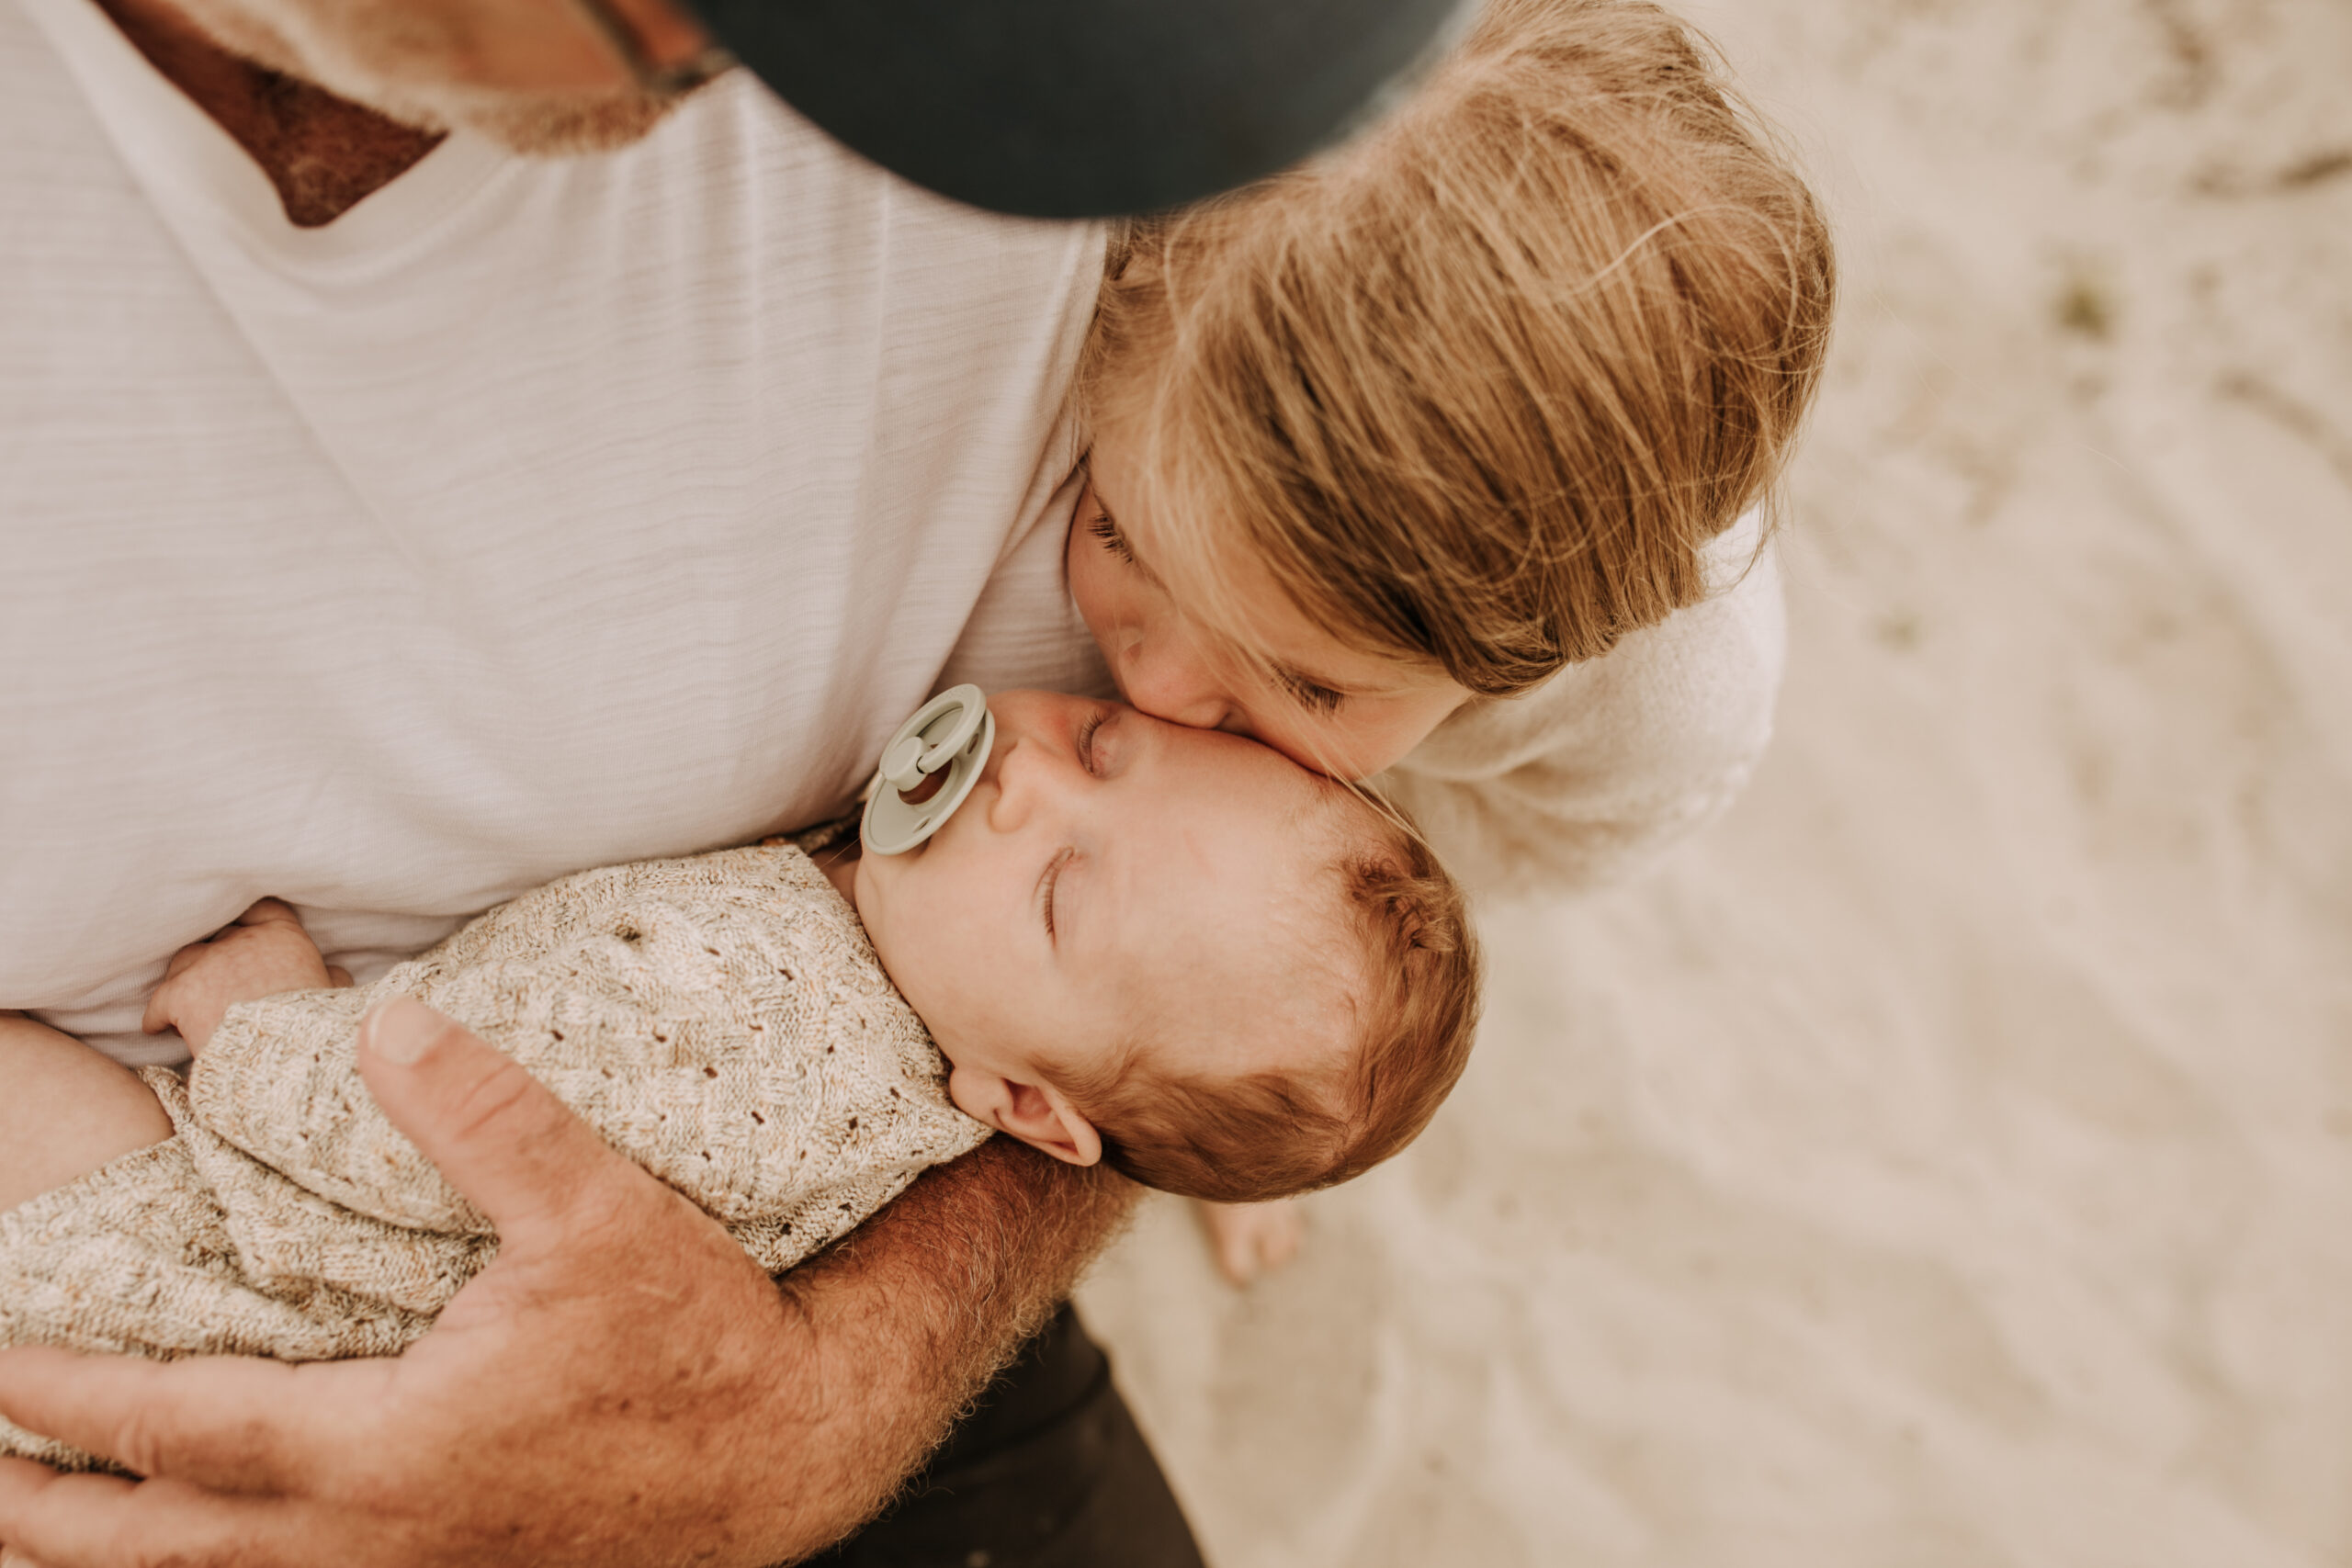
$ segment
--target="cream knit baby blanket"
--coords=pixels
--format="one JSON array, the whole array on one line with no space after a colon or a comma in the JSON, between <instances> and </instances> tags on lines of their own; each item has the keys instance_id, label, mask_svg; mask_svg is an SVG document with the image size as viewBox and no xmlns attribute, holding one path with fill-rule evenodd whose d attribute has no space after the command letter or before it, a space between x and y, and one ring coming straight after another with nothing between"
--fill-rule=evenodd
<instances>
[{"instance_id":1,"label":"cream knit baby blanket","mask_svg":"<svg viewBox=\"0 0 2352 1568\"><path fill-rule=\"evenodd\" d=\"M183 1086L169 1071L147 1071L177 1134L0 1215L0 1345L33 1343L159 1357L241 1353L302 1360L397 1354L496 1252L492 1230L375 1107L355 1066L355 1026L375 1002L405 992L450 1013L520 1061L616 1146L717 1217L764 1269L775 1274L843 1235L903 1190L920 1170L975 1147L988 1129L954 1110L944 1090L944 1064L921 1022L888 980L853 911L798 848L763 847L588 871L503 904L367 988L284 994L232 1009ZM0 1450L81 1467L87 1457L0 1423Z\"/></svg>"}]
</instances>

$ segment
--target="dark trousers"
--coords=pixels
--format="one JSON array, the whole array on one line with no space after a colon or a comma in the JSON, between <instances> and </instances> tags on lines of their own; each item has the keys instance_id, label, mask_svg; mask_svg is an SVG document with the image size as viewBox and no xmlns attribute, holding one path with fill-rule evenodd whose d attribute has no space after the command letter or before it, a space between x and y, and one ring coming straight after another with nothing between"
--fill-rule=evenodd
<instances>
[{"instance_id":1,"label":"dark trousers","mask_svg":"<svg viewBox=\"0 0 2352 1568\"><path fill-rule=\"evenodd\" d=\"M1107 1359L1067 1305L993 1384L891 1509L863 1532L808 1562L811 1568L1204 1568L1196 1545L1160 1470L1112 1382Z\"/></svg>"}]
</instances>

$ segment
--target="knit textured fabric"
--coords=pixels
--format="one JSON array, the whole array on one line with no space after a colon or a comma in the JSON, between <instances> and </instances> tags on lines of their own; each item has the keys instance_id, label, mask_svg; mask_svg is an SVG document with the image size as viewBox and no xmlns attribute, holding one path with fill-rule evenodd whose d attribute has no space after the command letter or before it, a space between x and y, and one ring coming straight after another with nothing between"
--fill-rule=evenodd
<instances>
[{"instance_id":1,"label":"knit textured fabric","mask_svg":"<svg viewBox=\"0 0 2352 1568\"><path fill-rule=\"evenodd\" d=\"M356 1027L370 1007L397 993L428 1001L514 1057L620 1151L708 1212L773 1275L842 1235L902 1190L922 1169L970 1150L989 1134L948 1101L942 1060L922 1024L890 984L853 911L800 849L782 844L596 870L564 878L499 907L367 988L284 993L232 1009L184 1084L167 1069L145 1069L176 1134L0 1215L0 1341L167 1358L202 1354L261 1355L293 1361L398 1354L496 1253L494 1230L379 1111L356 1069ZM0 1422L0 1450L83 1469L90 1457Z\"/></svg>"}]
</instances>

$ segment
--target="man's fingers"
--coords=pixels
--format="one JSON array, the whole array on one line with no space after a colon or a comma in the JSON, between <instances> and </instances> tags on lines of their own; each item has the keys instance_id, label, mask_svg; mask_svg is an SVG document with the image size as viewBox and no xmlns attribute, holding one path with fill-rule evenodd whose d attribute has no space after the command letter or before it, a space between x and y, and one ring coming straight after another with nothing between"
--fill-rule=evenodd
<instances>
[{"instance_id":1,"label":"man's fingers","mask_svg":"<svg viewBox=\"0 0 2352 1568\"><path fill-rule=\"evenodd\" d=\"M19 1426L113 1461L143 1475L170 1478L227 1492L270 1492L305 1478L323 1437L347 1423L344 1402L320 1396L323 1375L355 1371L365 1362L304 1369L248 1358L203 1358L166 1363L124 1357L85 1355L46 1348L21 1348L0 1352L0 1414ZM0 1540L19 1544L0 1517Z\"/></svg>"},{"instance_id":2,"label":"man's fingers","mask_svg":"<svg viewBox=\"0 0 2352 1568\"><path fill-rule=\"evenodd\" d=\"M359 1061L362 1077L387 1116L496 1227L509 1248L556 1244L584 1203L645 1189L667 1190L621 1156L524 1069L444 1015L412 998L395 998L372 1011L361 1025Z\"/></svg>"},{"instance_id":3,"label":"man's fingers","mask_svg":"<svg viewBox=\"0 0 2352 1568\"><path fill-rule=\"evenodd\" d=\"M56 1527L61 1521L80 1520L86 1524L111 1508L118 1509L136 1492L135 1483L119 1477L67 1475L19 1458L0 1458L0 1540L9 1543L0 1551L0 1568L67 1568L62 1559L51 1563L31 1555L35 1538L47 1538L47 1545L55 1546Z\"/></svg>"},{"instance_id":4,"label":"man's fingers","mask_svg":"<svg viewBox=\"0 0 2352 1568\"><path fill-rule=\"evenodd\" d=\"M0 1562L6 1568L120 1568L124 1564L256 1564L286 1561L265 1544L283 1519L282 1506L259 1500L216 1496L174 1482L134 1483L113 1475L62 1474L24 1460L0 1457L0 1540L8 1543Z\"/></svg>"}]
</instances>

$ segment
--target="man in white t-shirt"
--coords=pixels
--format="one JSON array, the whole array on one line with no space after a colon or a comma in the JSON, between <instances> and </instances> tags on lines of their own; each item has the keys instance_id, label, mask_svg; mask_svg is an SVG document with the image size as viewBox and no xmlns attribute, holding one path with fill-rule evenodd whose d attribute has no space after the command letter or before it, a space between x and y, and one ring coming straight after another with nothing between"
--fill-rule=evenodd
<instances>
[{"instance_id":1,"label":"man in white t-shirt","mask_svg":"<svg viewBox=\"0 0 2352 1568\"><path fill-rule=\"evenodd\" d=\"M1061 576L1076 450L1061 406L1102 261L1099 230L993 220L924 194L847 155L738 73L674 106L639 87L707 41L667 0L0 0L0 1008L30 1010L126 1062L176 1055L136 1026L166 955L268 895L291 900L334 961L364 981L496 900L581 867L734 843L842 811L890 727L943 682L1102 688L1106 679ZM930 1177L829 1258L774 1286L669 1192L613 1156L502 1059L413 1011L390 1016L363 1059L375 1098L499 1224L503 1254L398 1364L118 1363L0 1354L0 1413L169 1483L138 1489L0 1461L0 1540L61 1562L765 1562L820 1547L861 1520L1066 1288L1125 1206L1117 1189L993 1145ZM1458 709L1387 776L1458 871L1487 886L1589 882L1651 856L1736 794L1768 738L1783 639L1777 575L1751 520L1710 547L1713 595L1516 699ZM934 1486L831 1561L1184 1568L1198 1555L1096 1352L1064 1311L933 1461Z\"/></svg>"},{"instance_id":2,"label":"man in white t-shirt","mask_svg":"<svg viewBox=\"0 0 2352 1568\"><path fill-rule=\"evenodd\" d=\"M630 86L602 36L562 0L0 0L0 1007L30 1010L125 1061L171 1059L136 1023L164 956L266 894L292 900L334 960L364 980L489 904L580 867L735 843L844 810L886 734L943 680L1083 688L1104 678L1068 604L1059 566L1074 455L1060 405L1100 272L1101 231L989 218L920 192L843 152L737 72L673 107ZM153 1477L144 1486L0 1462L0 1541L57 1563L770 1562L823 1547L868 1516L1011 1349L1045 1320L1125 1208L1124 1189L999 1143L922 1180L846 1247L775 1286L668 1190L614 1156L501 1059L413 1012L389 1020L368 1055L376 1097L500 1226L503 1257L401 1362L317 1367L0 1357L0 1411ZM916 1547L852 1547L842 1560L1069 1562L1197 1563L1181 1518L1084 1337L1064 1313L933 1468L981 1516L946 1526L906 1509ZM655 60L691 57L706 40L659 0L614 6ZM989 1490L1012 1445L1038 1483Z\"/></svg>"}]
</instances>

